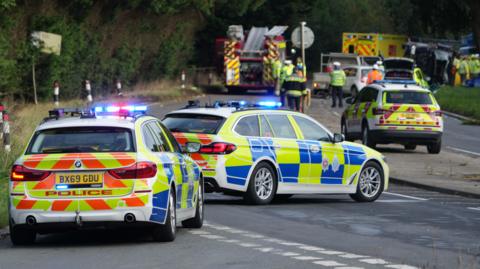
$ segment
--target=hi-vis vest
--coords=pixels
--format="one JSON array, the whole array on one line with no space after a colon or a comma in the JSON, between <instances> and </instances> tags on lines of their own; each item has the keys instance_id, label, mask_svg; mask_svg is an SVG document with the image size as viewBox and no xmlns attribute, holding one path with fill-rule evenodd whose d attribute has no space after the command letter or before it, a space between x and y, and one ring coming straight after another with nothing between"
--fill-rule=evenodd
<instances>
[{"instance_id":1,"label":"hi-vis vest","mask_svg":"<svg viewBox=\"0 0 480 269\"><path fill-rule=\"evenodd\" d=\"M344 71L342 70L335 70L330 73L331 83L329 83L333 86L342 87L345 85L346 81L346 75Z\"/></svg>"}]
</instances>

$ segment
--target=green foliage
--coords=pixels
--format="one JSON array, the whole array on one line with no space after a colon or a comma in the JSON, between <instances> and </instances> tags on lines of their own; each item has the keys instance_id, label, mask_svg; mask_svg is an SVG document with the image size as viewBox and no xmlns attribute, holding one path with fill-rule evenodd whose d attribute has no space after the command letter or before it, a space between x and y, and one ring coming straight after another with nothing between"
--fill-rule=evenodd
<instances>
[{"instance_id":1,"label":"green foliage","mask_svg":"<svg viewBox=\"0 0 480 269\"><path fill-rule=\"evenodd\" d=\"M169 37L164 40L160 46L152 67L152 75L155 77L171 78L185 68L193 52L193 45L185 34L186 24L179 24Z\"/></svg>"},{"instance_id":2,"label":"green foliage","mask_svg":"<svg viewBox=\"0 0 480 269\"><path fill-rule=\"evenodd\" d=\"M444 86L436 92L435 96L442 109L448 111L460 114L466 116L472 117L477 120L480 120L480 106L478 106L478 100L480 100L480 88L453 87L449 86Z\"/></svg>"},{"instance_id":3,"label":"green foliage","mask_svg":"<svg viewBox=\"0 0 480 269\"><path fill-rule=\"evenodd\" d=\"M11 8L16 6L16 0L0 0L0 11L3 10L7 10Z\"/></svg>"}]
</instances>

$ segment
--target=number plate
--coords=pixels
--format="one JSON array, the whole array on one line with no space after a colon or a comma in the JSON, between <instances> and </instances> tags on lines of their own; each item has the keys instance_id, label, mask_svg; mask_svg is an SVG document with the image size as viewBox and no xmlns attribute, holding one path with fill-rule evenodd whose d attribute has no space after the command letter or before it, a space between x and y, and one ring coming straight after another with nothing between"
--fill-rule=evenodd
<instances>
[{"instance_id":1,"label":"number plate","mask_svg":"<svg viewBox=\"0 0 480 269\"><path fill-rule=\"evenodd\" d=\"M415 119L419 117L419 114L415 113L404 113L406 114L402 114L401 117L407 119Z\"/></svg>"},{"instance_id":2,"label":"number plate","mask_svg":"<svg viewBox=\"0 0 480 269\"><path fill-rule=\"evenodd\" d=\"M66 185L70 188L99 188L103 187L103 173L57 173L55 179L57 185Z\"/></svg>"}]
</instances>

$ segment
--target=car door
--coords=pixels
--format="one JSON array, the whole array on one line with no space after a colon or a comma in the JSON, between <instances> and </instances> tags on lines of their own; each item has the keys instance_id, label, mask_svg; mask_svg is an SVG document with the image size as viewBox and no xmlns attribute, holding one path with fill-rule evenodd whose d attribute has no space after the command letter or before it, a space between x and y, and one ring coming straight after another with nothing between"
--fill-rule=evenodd
<instances>
[{"instance_id":1,"label":"car door","mask_svg":"<svg viewBox=\"0 0 480 269\"><path fill-rule=\"evenodd\" d=\"M344 71L346 75L346 82L344 86L343 87L343 92L346 93L350 93L351 88L355 81L357 72L357 69L352 67L348 67L350 68L345 68Z\"/></svg>"},{"instance_id":2,"label":"car door","mask_svg":"<svg viewBox=\"0 0 480 269\"><path fill-rule=\"evenodd\" d=\"M349 132L354 133L360 133L361 131L361 117L360 119L362 101L368 93L369 92L369 88L367 87L360 91L355 99L353 104L349 107L348 116L348 123L347 125Z\"/></svg>"},{"instance_id":3,"label":"car door","mask_svg":"<svg viewBox=\"0 0 480 269\"><path fill-rule=\"evenodd\" d=\"M298 184L307 183L310 163L305 154L306 148L301 148L297 142L298 137L292 124L293 119L290 118L287 114L279 113L266 114L262 119L266 119L273 132L273 146L275 150L276 161L279 167L279 178L282 183L289 183L290 187L294 187Z\"/></svg>"},{"instance_id":4,"label":"car door","mask_svg":"<svg viewBox=\"0 0 480 269\"><path fill-rule=\"evenodd\" d=\"M308 146L310 163L309 183L317 186L324 185L341 185L346 183L343 179L344 171L349 158L345 158L343 146L339 143L331 143L331 134L322 126L310 118L303 116L295 115L293 117L298 127L302 133L302 142Z\"/></svg>"}]
</instances>

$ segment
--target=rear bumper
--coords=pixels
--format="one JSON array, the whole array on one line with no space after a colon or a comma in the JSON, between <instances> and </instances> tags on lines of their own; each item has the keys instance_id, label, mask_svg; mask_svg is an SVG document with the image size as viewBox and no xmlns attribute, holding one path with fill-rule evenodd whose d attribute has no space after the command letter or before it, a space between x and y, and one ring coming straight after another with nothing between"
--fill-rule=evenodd
<instances>
[{"instance_id":1,"label":"rear bumper","mask_svg":"<svg viewBox=\"0 0 480 269\"><path fill-rule=\"evenodd\" d=\"M152 211L152 207L146 206L145 207L125 208L110 210L80 211L78 213L82 222L118 222L120 223L125 222L125 216L132 213L135 217L135 222L148 222ZM21 210L10 208L10 217L13 221L14 224L27 224L26 218L30 216L35 218L36 225L47 224L61 223L66 224L74 224L77 216L76 212L47 211L39 210Z\"/></svg>"},{"instance_id":2,"label":"rear bumper","mask_svg":"<svg viewBox=\"0 0 480 269\"><path fill-rule=\"evenodd\" d=\"M375 142L380 144L385 143L408 143L420 145L425 145L439 142L441 140L442 132L430 131L417 131L395 130L372 130L371 133L372 138Z\"/></svg>"}]
</instances>

